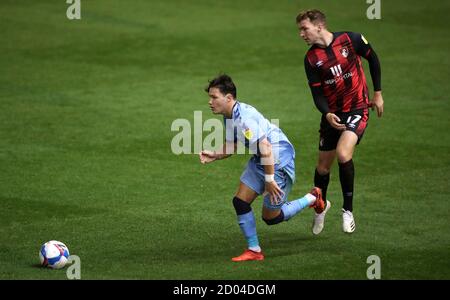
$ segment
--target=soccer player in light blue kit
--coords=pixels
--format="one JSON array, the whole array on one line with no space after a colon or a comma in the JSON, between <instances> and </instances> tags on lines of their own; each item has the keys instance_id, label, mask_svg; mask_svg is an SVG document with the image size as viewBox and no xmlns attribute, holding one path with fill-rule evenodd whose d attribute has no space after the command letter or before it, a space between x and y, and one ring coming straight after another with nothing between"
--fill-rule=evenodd
<instances>
[{"instance_id":1,"label":"soccer player in light blue kit","mask_svg":"<svg viewBox=\"0 0 450 300\"><path fill-rule=\"evenodd\" d=\"M226 126L226 141L220 151L212 151L204 150L199 153L201 163L205 164L231 156L237 150L239 140L253 154L240 178L239 188L233 200L233 205L236 211L238 222L242 232L247 240L248 248L239 256L232 258L232 261L263 260L264 256L260 246L257 234L255 218L250 204L260 195L264 196L262 219L269 225L274 225L288 220L305 208L312 207L319 213L323 211L325 204L321 196L321 190L315 187L302 198L288 202L287 198L295 178L295 152L293 146L281 129L271 123L260 113L250 105L237 101L236 96L236 88L231 78L226 75L221 75L210 81L208 86L205 90L209 96L209 105L213 113L223 115Z\"/></svg>"}]
</instances>

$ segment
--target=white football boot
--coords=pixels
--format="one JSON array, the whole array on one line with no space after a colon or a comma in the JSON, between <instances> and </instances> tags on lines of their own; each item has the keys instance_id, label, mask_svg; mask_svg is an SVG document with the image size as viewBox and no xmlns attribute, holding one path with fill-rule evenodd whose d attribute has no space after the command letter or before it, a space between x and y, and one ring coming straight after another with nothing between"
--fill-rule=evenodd
<instances>
[{"instance_id":1,"label":"white football boot","mask_svg":"<svg viewBox=\"0 0 450 300\"><path fill-rule=\"evenodd\" d=\"M314 235L317 235L321 233L324 227L324 222L325 216L327 212L330 208L331 206L331 202L327 200L326 203L327 203L325 208L323 212L319 214L317 213L315 213L313 221L312 231Z\"/></svg>"},{"instance_id":2,"label":"white football boot","mask_svg":"<svg viewBox=\"0 0 450 300\"><path fill-rule=\"evenodd\" d=\"M347 233L351 233L354 232L356 226L352 212L342 209L343 215L343 231Z\"/></svg>"}]
</instances>

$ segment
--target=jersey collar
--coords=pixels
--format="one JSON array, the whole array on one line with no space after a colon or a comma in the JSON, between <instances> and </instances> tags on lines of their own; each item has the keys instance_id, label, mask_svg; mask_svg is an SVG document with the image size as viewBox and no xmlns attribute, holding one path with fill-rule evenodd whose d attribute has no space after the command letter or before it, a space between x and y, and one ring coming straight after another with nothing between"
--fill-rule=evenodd
<instances>
[{"instance_id":1,"label":"jersey collar","mask_svg":"<svg viewBox=\"0 0 450 300\"><path fill-rule=\"evenodd\" d=\"M232 119L236 119L239 115L239 108L240 104L239 101L236 100L234 106L233 104L232 113Z\"/></svg>"},{"instance_id":2,"label":"jersey collar","mask_svg":"<svg viewBox=\"0 0 450 300\"><path fill-rule=\"evenodd\" d=\"M314 44L312 48L315 49L313 48L322 49L326 49L332 47L332 46L336 39L338 35L338 33L336 32L331 32L333 36L333 38L330 44L326 47L320 47L316 44Z\"/></svg>"}]
</instances>

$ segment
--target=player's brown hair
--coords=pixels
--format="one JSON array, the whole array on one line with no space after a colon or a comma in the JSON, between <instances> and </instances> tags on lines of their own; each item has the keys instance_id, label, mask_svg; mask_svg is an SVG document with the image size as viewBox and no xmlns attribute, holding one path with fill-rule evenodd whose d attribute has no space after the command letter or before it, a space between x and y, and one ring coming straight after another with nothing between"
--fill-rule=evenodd
<instances>
[{"instance_id":1,"label":"player's brown hair","mask_svg":"<svg viewBox=\"0 0 450 300\"><path fill-rule=\"evenodd\" d=\"M210 88L218 88L223 95L230 94L232 95L235 100L237 95L236 87L231 78L231 77L225 74L222 74L209 81L209 85L205 88L205 92L207 92L208 93Z\"/></svg>"},{"instance_id":2,"label":"player's brown hair","mask_svg":"<svg viewBox=\"0 0 450 300\"><path fill-rule=\"evenodd\" d=\"M326 27L326 17L324 13L316 9L311 9L304 11L300 12L296 18L296 22L299 23L304 20L309 18L310 22L316 25L316 24L321 23Z\"/></svg>"}]
</instances>

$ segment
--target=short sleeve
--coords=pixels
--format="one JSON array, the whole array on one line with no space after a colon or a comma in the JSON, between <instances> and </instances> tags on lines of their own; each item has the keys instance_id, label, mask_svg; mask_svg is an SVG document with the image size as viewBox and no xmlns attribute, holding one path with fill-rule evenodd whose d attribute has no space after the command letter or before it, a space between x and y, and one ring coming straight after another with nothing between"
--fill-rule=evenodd
<instances>
[{"instance_id":1,"label":"short sleeve","mask_svg":"<svg viewBox=\"0 0 450 300\"><path fill-rule=\"evenodd\" d=\"M350 38L352 42L352 44L357 54L365 58L367 58L371 51L371 46L367 40L362 34L353 32L347 32L347 33Z\"/></svg>"},{"instance_id":2,"label":"short sleeve","mask_svg":"<svg viewBox=\"0 0 450 300\"><path fill-rule=\"evenodd\" d=\"M246 142L250 143L248 144L253 144L263 139L267 136L267 133L265 132L257 121L253 119L247 119L242 125L242 133L245 138Z\"/></svg>"}]
</instances>

